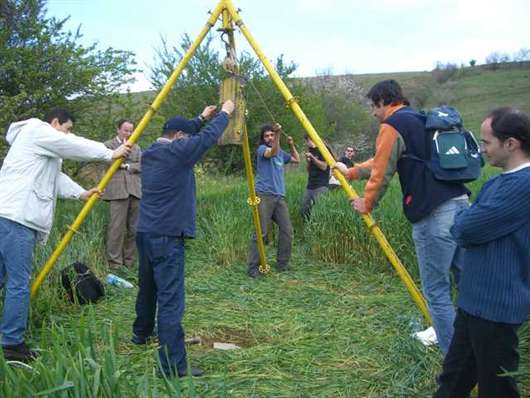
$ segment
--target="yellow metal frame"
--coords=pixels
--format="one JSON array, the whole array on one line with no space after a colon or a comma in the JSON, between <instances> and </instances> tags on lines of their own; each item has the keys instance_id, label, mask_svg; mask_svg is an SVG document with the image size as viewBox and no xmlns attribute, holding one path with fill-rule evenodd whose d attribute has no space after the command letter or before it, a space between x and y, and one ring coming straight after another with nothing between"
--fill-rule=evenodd
<instances>
[{"instance_id":1,"label":"yellow metal frame","mask_svg":"<svg viewBox=\"0 0 530 398\"><path fill-rule=\"evenodd\" d=\"M260 60L290 108L319 150L328 164L334 167L335 161L295 98L264 54L242 19L231 0L220 0L199 35L190 47L134 131L129 140L130 143L135 143L154 114L159 108L194 53L204 38L221 14L223 14L223 26L225 27L232 22L238 27ZM428 323L432 323L424 297L416 286L412 278L401 262L379 227L371 215L367 214L361 216L366 225L381 247L385 255L398 274L413 299ZM88 201L45 265L33 284L31 294L35 296L40 286L71 239L74 232L78 230L80 226L98 199L98 195L93 195ZM248 166L250 161L250 153L248 145L248 137L245 131L245 137L243 146L249 184L250 196L249 202L252 206L255 222L259 224L259 216L257 216L257 198L253 192L253 177ZM341 185L349 199L359 198L359 196L338 170L333 168L333 173ZM98 185L99 189L103 190L121 164L122 160L116 160L109 169ZM258 232L257 237L262 236Z\"/></svg>"},{"instance_id":2,"label":"yellow metal frame","mask_svg":"<svg viewBox=\"0 0 530 398\"><path fill-rule=\"evenodd\" d=\"M254 176L251 158L251 154L246 123L245 121L241 127L242 129L241 133L244 162L247 179L249 195L247 202L251 208L255 229L257 246L259 257L259 271L264 274L270 270L270 266L267 264L260 217L259 216L259 207L260 199L256 194ZM227 34L229 47L235 50L234 25L230 14L227 8L224 8L222 14L222 30ZM237 109L237 103L235 100L236 108L235 112L243 112ZM236 79L236 84L241 84Z\"/></svg>"}]
</instances>

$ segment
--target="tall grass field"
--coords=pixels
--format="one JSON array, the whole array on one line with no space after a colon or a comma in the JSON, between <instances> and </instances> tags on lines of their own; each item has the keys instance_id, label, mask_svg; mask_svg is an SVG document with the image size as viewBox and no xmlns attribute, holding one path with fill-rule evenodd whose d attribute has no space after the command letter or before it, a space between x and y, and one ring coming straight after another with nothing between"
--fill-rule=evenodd
<instances>
[{"instance_id":1,"label":"tall grass field","mask_svg":"<svg viewBox=\"0 0 530 398\"><path fill-rule=\"evenodd\" d=\"M245 180L240 177L201 176L198 181L197 238L187 243L186 276L186 312L184 322L187 338L198 337L201 344L188 344L190 362L206 371L203 378L166 379L157 377L157 345L135 346L130 341L136 290L106 286L106 297L97 304L81 306L67 302L58 277L60 270L75 261L85 261L103 279L107 272L104 247L108 209L105 203L98 204L57 264L32 304L27 338L30 345L41 350L41 356L28 368L10 366L0 357L0 396L6 398L39 397L393 397L429 397L436 388L436 377L441 367L441 355L437 347L425 347L410 336L421 325L422 317L403 285L358 216L353 213L342 190L333 191L321 197L314 208L311 220L304 225L298 215L307 176L301 168L287 172L287 198L295 233L291 272L279 273L275 270L275 242L270 242L266 249L271 272L261 278L251 279L246 275L246 256L252 225ZM402 214L400 188L394 179L382 203L374 212L374 216L402 261L417 282L418 278L410 226ZM78 202L59 202L54 229L48 245L36 250L34 268L37 273L81 207ZM521 373L518 378L522 396L530 397L530 329L527 323L520 331ZM241 349L229 351L214 350L213 342L234 343ZM137 285L137 274L132 270L119 274ZM475 193L487 176L470 186ZM355 184L360 192L363 184Z\"/></svg>"}]
</instances>

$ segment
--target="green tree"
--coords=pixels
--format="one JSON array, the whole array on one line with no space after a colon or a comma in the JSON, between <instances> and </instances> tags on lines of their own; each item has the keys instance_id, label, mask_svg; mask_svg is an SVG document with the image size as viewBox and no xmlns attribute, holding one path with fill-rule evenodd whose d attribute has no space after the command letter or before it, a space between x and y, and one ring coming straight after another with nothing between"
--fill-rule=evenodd
<instances>
[{"instance_id":1,"label":"green tree","mask_svg":"<svg viewBox=\"0 0 530 398\"><path fill-rule=\"evenodd\" d=\"M97 108L107 107L119 97L118 90L125 84L131 81L135 63L132 53L109 48L102 50L98 49L95 44L84 46L78 43L81 37L80 28L74 33L65 30L66 19L60 20L46 17L45 0L1 0L0 8L0 128L5 129L10 122L31 117L38 117L51 107L65 106L77 115L79 123L75 130L79 132L79 127L96 125L102 121ZM86 135L94 138L102 134L87 128ZM0 157L5 149L0 146Z\"/></svg>"}]
</instances>

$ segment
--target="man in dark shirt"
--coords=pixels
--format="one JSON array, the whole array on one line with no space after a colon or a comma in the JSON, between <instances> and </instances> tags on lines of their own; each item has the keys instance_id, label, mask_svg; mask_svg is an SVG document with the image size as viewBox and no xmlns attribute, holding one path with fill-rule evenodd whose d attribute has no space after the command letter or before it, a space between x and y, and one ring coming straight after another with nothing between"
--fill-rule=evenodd
<instances>
[{"instance_id":1,"label":"man in dark shirt","mask_svg":"<svg viewBox=\"0 0 530 398\"><path fill-rule=\"evenodd\" d=\"M353 157L355 156L355 148L352 146L348 146L345 151L343 156L341 157L339 161L344 164L349 168L353 167L354 165Z\"/></svg>"},{"instance_id":2,"label":"man in dark shirt","mask_svg":"<svg viewBox=\"0 0 530 398\"><path fill-rule=\"evenodd\" d=\"M195 178L193 168L207 150L217 142L228 124L228 118L235 108L231 101L226 101L221 110L200 133L196 134L205 120L210 118L215 111L216 106L208 106L198 118L188 120L178 116L168 120L163 127L162 136L143 153L142 198L136 240L139 258L139 290L136 303L136 319L133 326L133 343L138 344L145 344L153 332L156 313L158 322L159 353L162 370L167 376L177 376L182 377L188 375L184 337L184 332L181 323L185 308L184 293L184 271L185 255L184 238L195 238L195 218L196 196ZM200 376L203 372L197 368L191 368L191 376Z\"/></svg>"},{"instance_id":3,"label":"man in dark shirt","mask_svg":"<svg viewBox=\"0 0 530 398\"><path fill-rule=\"evenodd\" d=\"M305 155L306 156L308 176L308 180L300 212L302 217L306 221L310 219L311 209L319 195L328 191L328 183L330 175L330 169L317 147L308 135L304 135L304 138L308 151Z\"/></svg>"},{"instance_id":4,"label":"man in dark shirt","mask_svg":"<svg viewBox=\"0 0 530 398\"><path fill-rule=\"evenodd\" d=\"M481 148L491 165L502 169L502 173L489 179L482 187L475 201L471 207L457 214L450 232L460 247L464 248L463 267L458 287L457 310L454 335L444 361L442 373L438 379L439 388L433 397L440 398L468 397L477 381L480 398L517 398L521 396L515 380L519 365L518 338L518 329L530 316L530 116L511 107L496 108L486 117L481 126Z\"/></svg>"}]
</instances>

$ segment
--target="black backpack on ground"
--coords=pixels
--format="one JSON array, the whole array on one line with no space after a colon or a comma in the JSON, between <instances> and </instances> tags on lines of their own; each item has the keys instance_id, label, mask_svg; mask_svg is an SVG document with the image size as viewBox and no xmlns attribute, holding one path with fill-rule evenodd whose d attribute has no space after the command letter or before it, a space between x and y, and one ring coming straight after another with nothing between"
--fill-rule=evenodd
<instances>
[{"instance_id":1,"label":"black backpack on ground","mask_svg":"<svg viewBox=\"0 0 530 398\"><path fill-rule=\"evenodd\" d=\"M76 262L61 271L61 279L62 285L66 292L68 297L71 302L76 302L80 304L94 303L101 299L105 294L103 284L87 266L80 262Z\"/></svg>"}]
</instances>

